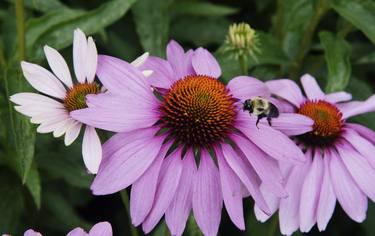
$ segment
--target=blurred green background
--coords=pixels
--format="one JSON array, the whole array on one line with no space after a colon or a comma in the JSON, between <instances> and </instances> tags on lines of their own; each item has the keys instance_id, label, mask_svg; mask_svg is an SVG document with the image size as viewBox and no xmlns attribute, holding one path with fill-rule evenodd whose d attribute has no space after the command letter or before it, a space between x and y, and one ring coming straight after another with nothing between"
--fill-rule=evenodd
<instances>
[{"instance_id":1,"label":"blurred green background","mask_svg":"<svg viewBox=\"0 0 375 236\"><path fill-rule=\"evenodd\" d=\"M309 73L318 78L320 84L327 92L346 90L352 93L355 99L365 99L373 93L375 72L375 1L371 0L214 0L109 0L105 1L93 0L25 0L23 8L20 0L0 0L0 232L21 235L27 228L33 228L47 235L64 235L72 228L78 226L88 229L94 223L105 220L112 223L115 235L142 235L141 230L130 226L126 210L119 194L97 197L91 195L89 188L92 177L86 174L81 155L81 145L78 141L66 148L61 139L54 139L52 134L35 134L35 127L24 117L14 112L8 101L9 95L22 91L32 90L20 73L20 59L47 66L41 48L46 44L60 50L71 66L73 29L80 28L88 35L94 35L99 53L108 54L128 60L133 60L145 50L154 55L164 56L166 43L172 38L178 41L186 48L205 47L215 53L223 69L222 81L227 82L234 76L241 74L238 62L219 52L225 40L229 25L236 22L247 22L259 33L260 51L257 55L258 60L249 60L249 74L263 80L288 77L297 80L303 73ZM350 220L338 206L326 232L319 233L315 227L308 235L375 235L375 204L369 202L368 217L364 223L358 224ZM233 226L224 210L219 235L280 235L275 215L267 224L256 223L252 210L253 202L249 198L244 200L247 231L241 232ZM373 113L352 119L375 129L375 117ZM190 219L185 235L200 235L196 225ZM151 235L158 236L169 235L162 221ZM108 134L101 133L103 141Z\"/></svg>"}]
</instances>

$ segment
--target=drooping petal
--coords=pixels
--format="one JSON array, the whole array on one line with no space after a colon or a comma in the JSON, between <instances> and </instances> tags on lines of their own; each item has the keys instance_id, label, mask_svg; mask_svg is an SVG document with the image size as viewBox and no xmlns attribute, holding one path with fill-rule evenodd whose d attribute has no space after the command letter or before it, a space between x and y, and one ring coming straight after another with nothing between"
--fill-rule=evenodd
<instances>
[{"instance_id":1,"label":"drooping petal","mask_svg":"<svg viewBox=\"0 0 375 236\"><path fill-rule=\"evenodd\" d=\"M129 135L122 135L120 139L116 139L116 142L119 142L121 147L109 156L107 156L106 145L103 146L103 158L97 175L91 187L92 190L95 195L102 195L114 193L127 187L133 183L146 171L156 158L161 148L164 137L159 136L154 137L156 131L153 127L148 129L140 130L136 130L132 132L129 132Z\"/></svg>"},{"instance_id":2,"label":"drooping petal","mask_svg":"<svg viewBox=\"0 0 375 236\"><path fill-rule=\"evenodd\" d=\"M303 103L304 99L301 90L297 84L292 80L286 79L280 79L278 80L273 80L265 82L271 93L280 97L286 100L291 103L297 107L298 107Z\"/></svg>"},{"instance_id":3,"label":"drooping petal","mask_svg":"<svg viewBox=\"0 0 375 236\"><path fill-rule=\"evenodd\" d=\"M45 133L54 132L55 130L59 130L61 126L63 126L69 119L69 117L59 116L49 120L42 123L38 126L37 131L39 133ZM75 122L71 122L69 128L68 126L67 130L71 128L74 123Z\"/></svg>"},{"instance_id":4,"label":"drooping petal","mask_svg":"<svg viewBox=\"0 0 375 236\"><path fill-rule=\"evenodd\" d=\"M245 76L238 76L232 79L231 79L227 85L227 86L235 98L239 99L243 102L248 99L250 99L254 97L259 96L267 98L270 96L270 92L265 84L259 80L253 77Z\"/></svg>"},{"instance_id":5,"label":"drooping petal","mask_svg":"<svg viewBox=\"0 0 375 236\"><path fill-rule=\"evenodd\" d=\"M25 77L32 87L41 92L46 94L57 98L64 99L66 94L66 90L59 80L50 72L42 67L38 65L22 61L21 64L22 70Z\"/></svg>"},{"instance_id":6,"label":"drooping petal","mask_svg":"<svg viewBox=\"0 0 375 236\"><path fill-rule=\"evenodd\" d=\"M10 95L10 100L16 104L18 105L25 106L35 106L42 107L59 108L64 109L64 108L63 104L53 99L46 96L40 94L27 92L22 92L24 93L18 93L11 96Z\"/></svg>"},{"instance_id":7,"label":"drooping petal","mask_svg":"<svg viewBox=\"0 0 375 236\"><path fill-rule=\"evenodd\" d=\"M324 155L323 162L324 160L324 172L322 182L317 210L317 224L318 228L321 232L325 230L327 225L333 214L335 208L336 202L336 197L333 190L332 183L330 176L330 172L329 167L330 158L329 153L325 152Z\"/></svg>"},{"instance_id":8,"label":"drooping petal","mask_svg":"<svg viewBox=\"0 0 375 236\"><path fill-rule=\"evenodd\" d=\"M166 212L165 213L165 219L171 234L179 236L182 235L192 206L193 182L192 180L195 178L196 171L196 165L193 150L190 149L186 154L182 162L183 168L179 184L173 199Z\"/></svg>"},{"instance_id":9,"label":"drooping petal","mask_svg":"<svg viewBox=\"0 0 375 236\"><path fill-rule=\"evenodd\" d=\"M86 66L85 75L87 79L88 82L90 83L94 81L96 71L98 62L98 55L97 51L96 46L92 37L89 37L87 41L87 45L86 60L85 64Z\"/></svg>"},{"instance_id":10,"label":"drooping petal","mask_svg":"<svg viewBox=\"0 0 375 236\"><path fill-rule=\"evenodd\" d=\"M161 172L159 176L157 189L155 194L154 203L150 212L145 220L142 225L143 231L147 234L154 228L170 205L176 193L181 176L183 167L182 165L183 161L181 159L181 149L178 149L173 153L163 162Z\"/></svg>"},{"instance_id":11,"label":"drooping petal","mask_svg":"<svg viewBox=\"0 0 375 236\"><path fill-rule=\"evenodd\" d=\"M286 235L290 235L299 228L300 223L299 216L299 212L301 197L301 189L305 179L307 173L311 165L311 151L307 151L306 156L307 161L305 163L296 165L293 168L289 176L285 187L289 195L288 197L280 200L279 213L280 229L282 234Z\"/></svg>"},{"instance_id":12,"label":"drooping petal","mask_svg":"<svg viewBox=\"0 0 375 236\"><path fill-rule=\"evenodd\" d=\"M262 194L259 189L260 184L260 180L259 178L251 167L249 163L236 153L230 145L226 144L222 144L222 149L223 155L228 164L242 182L249 192L262 211L269 215L270 210Z\"/></svg>"},{"instance_id":13,"label":"drooping petal","mask_svg":"<svg viewBox=\"0 0 375 236\"><path fill-rule=\"evenodd\" d=\"M300 228L301 232L309 232L316 222L317 216L317 208L321 190L322 182L324 171L324 165L322 157L320 150L315 150L315 154L311 165L306 176L302 186L301 192L299 212Z\"/></svg>"},{"instance_id":14,"label":"drooping petal","mask_svg":"<svg viewBox=\"0 0 375 236\"><path fill-rule=\"evenodd\" d=\"M342 92L337 92L331 93L326 95L325 98L326 101L332 103L336 103L341 102L348 101L352 99L352 95L349 93L341 91Z\"/></svg>"},{"instance_id":15,"label":"drooping petal","mask_svg":"<svg viewBox=\"0 0 375 236\"><path fill-rule=\"evenodd\" d=\"M338 144L336 147L340 156L342 161L351 175L353 179L360 189L373 201L375 201L375 170L370 166L368 161L361 155L353 149L349 143L343 141L342 144Z\"/></svg>"},{"instance_id":16,"label":"drooping petal","mask_svg":"<svg viewBox=\"0 0 375 236\"><path fill-rule=\"evenodd\" d=\"M221 75L221 70L220 66L217 61L214 57L209 51L201 47L197 49L194 52L192 59L192 64L196 74L209 76L215 78L219 78Z\"/></svg>"},{"instance_id":17,"label":"drooping petal","mask_svg":"<svg viewBox=\"0 0 375 236\"><path fill-rule=\"evenodd\" d=\"M221 217L222 204L223 200L222 197L222 193L219 181L219 172L212 159L210 155L206 150L202 150L201 156L200 163L196 176L194 180L193 196L192 203L195 220L202 231L206 236L216 236L219 228Z\"/></svg>"},{"instance_id":18,"label":"drooping petal","mask_svg":"<svg viewBox=\"0 0 375 236\"><path fill-rule=\"evenodd\" d=\"M56 138L62 136L69 128L73 123L74 122L76 121L74 120L73 119L69 117L69 118L65 120L58 125L60 126L53 130L53 136Z\"/></svg>"},{"instance_id":19,"label":"drooping petal","mask_svg":"<svg viewBox=\"0 0 375 236\"><path fill-rule=\"evenodd\" d=\"M153 72L147 79L148 83L153 86L157 87L166 88L166 89L170 87L172 83L178 79L180 78L174 78L174 73L171 66L169 62L165 60L158 57L150 56L146 61L140 68L142 70L152 70Z\"/></svg>"},{"instance_id":20,"label":"drooping petal","mask_svg":"<svg viewBox=\"0 0 375 236\"><path fill-rule=\"evenodd\" d=\"M363 192L360 190L350 174L343 163L340 156L333 150L331 152L330 167L330 171L333 188L336 196L343 210L347 213L350 218L357 222L361 222L365 219L366 215L367 207L367 199Z\"/></svg>"},{"instance_id":21,"label":"drooping petal","mask_svg":"<svg viewBox=\"0 0 375 236\"><path fill-rule=\"evenodd\" d=\"M375 160L374 156L375 152L375 147L371 141L375 141L375 139L372 139L368 137L363 137L356 132L356 131L349 128L346 128L342 135L344 139L352 145L356 151L360 153L363 157L365 157L370 165L375 169Z\"/></svg>"},{"instance_id":22,"label":"drooping petal","mask_svg":"<svg viewBox=\"0 0 375 236\"><path fill-rule=\"evenodd\" d=\"M266 201L267 205L268 205L270 210L270 214L267 214L260 209L257 204L254 204L254 211L256 219L262 223L268 220L277 210L279 206L280 198L276 196L270 191L269 187L268 187L263 184L260 185L260 190Z\"/></svg>"},{"instance_id":23,"label":"drooping petal","mask_svg":"<svg viewBox=\"0 0 375 236\"><path fill-rule=\"evenodd\" d=\"M247 139L241 136L237 135L232 135L231 137L238 147L243 153L264 184L270 187L271 191L278 197L286 197L288 196L284 189L283 184L283 178L279 168L276 160L268 156L256 146Z\"/></svg>"},{"instance_id":24,"label":"drooping petal","mask_svg":"<svg viewBox=\"0 0 375 236\"><path fill-rule=\"evenodd\" d=\"M188 75L193 71L191 59L192 55L191 54L189 58L184 52L184 50L176 41L172 40L168 43L167 48L167 59L171 66L174 72L174 77L177 79L175 80L180 79Z\"/></svg>"},{"instance_id":25,"label":"drooping petal","mask_svg":"<svg viewBox=\"0 0 375 236\"><path fill-rule=\"evenodd\" d=\"M49 65L52 70L57 77L59 79L67 86L70 88L73 87L73 84L70 72L65 60L57 50L46 45L45 47L44 45L44 51Z\"/></svg>"},{"instance_id":26,"label":"drooping petal","mask_svg":"<svg viewBox=\"0 0 375 236\"><path fill-rule=\"evenodd\" d=\"M255 123L256 119L245 112L239 112L238 117L237 128L253 142L257 146L270 156L276 159L281 161L285 160L303 162L305 159L303 154L299 147L296 146L295 143L284 134L279 131L274 129L268 125L258 124L258 128ZM272 140L272 142L269 141Z\"/></svg>"},{"instance_id":27,"label":"drooping petal","mask_svg":"<svg viewBox=\"0 0 375 236\"><path fill-rule=\"evenodd\" d=\"M343 114L343 119L346 119L353 116L363 114L363 113L374 112L375 110L375 95L374 95L370 97L365 101L356 101L344 103L338 105L339 108Z\"/></svg>"},{"instance_id":28,"label":"drooping petal","mask_svg":"<svg viewBox=\"0 0 375 236\"><path fill-rule=\"evenodd\" d=\"M314 122L313 120L306 116L294 113L280 113L279 117L271 119L272 128L276 129L289 136L291 136L303 134L307 132L312 131ZM266 119L262 119L261 118L260 123L265 125L269 125Z\"/></svg>"},{"instance_id":29,"label":"drooping petal","mask_svg":"<svg viewBox=\"0 0 375 236\"><path fill-rule=\"evenodd\" d=\"M325 95L318 84L315 78L308 74L306 74L301 77L301 82L304 89L306 95L308 99L324 99L325 97Z\"/></svg>"},{"instance_id":30,"label":"drooping petal","mask_svg":"<svg viewBox=\"0 0 375 236\"><path fill-rule=\"evenodd\" d=\"M77 79L80 83L84 83L86 78L86 71L87 51L87 40L85 35L80 29L76 29L75 31L74 29L73 48L73 62L75 74Z\"/></svg>"},{"instance_id":31,"label":"drooping petal","mask_svg":"<svg viewBox=\"0 0 375 236\"><path fill-rule=\"evenodd\" d=\"M82 153L84 162L86 167L90 173L95 174L97 173L102 157L102 149L100 140L98 135L94 127L88 126L86 126L83 138L82 147Z\"/></svg>"},{"instance_id":32,"label":"drooping petal","mask_svg":"<svg viewBox=\"0 0 375 236\"><path fill-rule=\"evenodd\" d=\"M153 100L149 101L144 101L140 100L136 97L128 96L118 96L108 93L92 95L86 96L86 101L89 107L89 108L77 110L70 112L70 116L83 123L98 128L115 132L126 132L141 128L149 127L156 123L159 118L157 108L157 101Z\"/></svg>"},{"instance_id":33,"label":"drooping petal","mask_svg":"<svg viewBox=\"0 0 375 236\"><path fill-rule=\"evenodd\" d=\"M346 123L345 125L350 128L356 131L359 135L363 137L373 144L375 144L375 132L372 130L362 125L358 124L350 123Z\"/></svg>"},{"instance_id":34,"label":"drooping petal","mask_svg":"<svg viewBox=\"0 0 375 236\"><path fill-rule=\"evenodd\" d=\"M41 236L43 235L38 232L31 229L30 229L24 232L24 236Z\"/></svg>"},{"instance_id":35,"label":"drooping petal","mask_svg":"<svg viewBox=\"0 0 375 236\"><path fill-rule=\"evenodd\" d=\"M81 228L76 228L74 229L67 234L67 236L88 236L88 234Z\"/></svg>"},{"instance_id":36,"label":"drooping petal","mask_svg":"<svg viewBox=\"0 0 375 236\"><path fill-rule=\"evenodd\" d=\"M89 232L88 236L112 236L112 228L110 223L106 222L102 222L95 224Z\"/></svg>"},{"instance_id":37,"label":"drooping petal","mask_svg":"<svg viewBox=\"0 0 375 236\"><path fill-rule=\"evenodd\" d=\"M152 164L138 180L134 182L131 189L130 202L130 212L131 216L132 224L136 226L140 225L145 219L149 213L153 205L159 176L161 167L167 151L169 147L168 145L164 145L161 149L158 155L155 160Z\"/></svg>"},{"instance_id":38,"label":"drooping petal","mask_svg":"<svg viewBox=\"0 0 375 236\"><path fill-rule=\"evenodd\" d=\"M74 122L67 130L65 135L64 142L66 146L68 146L74 142L79 135L81 129L82 123L78 122Z\"/></svg>"},{"instance_id":39,"label":"drooping petal","mask_svg":"<svg viewBox=\"0 0 375 236\"><path fill-rule=\"evenodd\" d=\"M223 155L221 150L217 149L215 153L218 161L219 170L220 176L220 180L223 197L224 203L229 216L233 223L241 230L245 230L244 215L243 211L242 196L242 184L240 179L236 175L230 167L226 161Z\"/></svg>"}]
</instances>

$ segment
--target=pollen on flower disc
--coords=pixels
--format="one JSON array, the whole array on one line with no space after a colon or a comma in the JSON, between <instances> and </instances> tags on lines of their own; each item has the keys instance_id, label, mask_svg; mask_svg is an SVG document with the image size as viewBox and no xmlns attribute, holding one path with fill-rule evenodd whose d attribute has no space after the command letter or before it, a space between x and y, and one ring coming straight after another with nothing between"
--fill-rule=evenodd
<instances>
[{"instance_id":1,"label":"pollen on flower disc","mask_svg":"<svg viewBox=\"0 0 375 236\"><path fill-rule=\"evenodd\" d=\"M313 131L303 135L299 136L305 143L312 145L327 145L334 141L340 134L342 129L343 123L342 114L337 107L330 103L320 100L315 101L307 101L303 104L302 104L298 110L298 113L309 117L314 120Z\"/></svg>"},{"instance_id":2,"label":"pollen on flower disc","mask_svg":"<svg viewBox=\"0 0 375 236\"><path fill-rule=\"evenodd\" d=\"M187 145L206 145L211 144L226 137L228 131L232 128L236 113L234 104L235 102L225 85L216 79L206 76L199 75L197 76L188 76L174 83L164 98L164 102L161 108L162 117L160 118L165 128L169 128L171 134L179 141Z\"/></svg>"},{"instance_id":3,"label":"pollen on flower disc","mask_svg":"<svg viewBox=\"0 0 375 236\"><path fill-rule=\"evenodd\" d=\"M96 94L100 92L100 89L97 83L78 83L73 86L67 93L64 100L64 105L69 112L72 111L87 108L86 99L86 95L91 94Z\"/></svg>"}]
</instances>

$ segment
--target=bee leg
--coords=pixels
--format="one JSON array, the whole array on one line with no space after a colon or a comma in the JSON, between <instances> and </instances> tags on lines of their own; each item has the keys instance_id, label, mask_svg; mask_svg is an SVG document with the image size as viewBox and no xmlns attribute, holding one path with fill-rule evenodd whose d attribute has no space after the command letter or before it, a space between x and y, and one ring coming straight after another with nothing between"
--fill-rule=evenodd
<instances>
[{"instance_id":1,"label":"bee leg","mask_svg":"<svg viewBox=\"0 0 375 236\"><path fill-rule=\"evenodd\" d=\"M256 122L256 126L259 130L258 124L261 118L259 115Z\"/></svg>"},{"instance_id":2,"label":"bee leg","mask_svg":"<svg viewBox=\"0 0 375 236\"><path fill-rule=\"evenodd\" d=\"M271 117L267 117L267 119L269 126L272 126L271 119Z\"/></svg>"}]
</instances>

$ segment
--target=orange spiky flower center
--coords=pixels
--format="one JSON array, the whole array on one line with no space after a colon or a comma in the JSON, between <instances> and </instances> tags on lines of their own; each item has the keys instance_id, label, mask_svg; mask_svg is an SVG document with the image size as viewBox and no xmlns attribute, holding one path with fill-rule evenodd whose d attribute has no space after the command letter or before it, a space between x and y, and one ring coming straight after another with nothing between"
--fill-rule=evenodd
<instances>
[{"instance_id":1,"label":"orange spiky flower center","mask_svg":"<svg viewBox=\"0 0 375 236\"><path fill-rule=\"evenodd\" d=\"M64 105L66 109L70 112L76 110L87 108L86 99L86 95L91 94L96 94L100 92L100 88L98 84L94 83L80 83L76 84L71 88L67 91L64 101Z\"/></svg>"},{"instance_id":2,"label":"orange spiky flower center","mask_svg":"<svg viewBox=\"0 0 375 236\"><path fill-rule=\"evenodd\" d=\"M304 143L310 145L321 146L328 145L335 141L339 136L341 132L344 122L342 118L342 114L338 108L334 105L328 102L321 100L309 100L301 105L297 112L300 114L310 117L314 122L313 129L311 132L304 134L299 137Z\"/></svg>"},{"instance_id":3,"label":"orange spiky flower center","mask_svg":"<svg viewBox=\"0 0 375 236\"><path fill-rule=\"evenodd\" d=\"M235 101L224 84L212 77L200 75L188 76L175 82L170 88L164 98L163 104L160 109L162 115L161 120L163 127L168 128L170 133L177 141L189 146L195 145L204 146L211 144L223 139L233 127L233 123L236 115L235 105Z\"/></svg>"}]
</instances>

